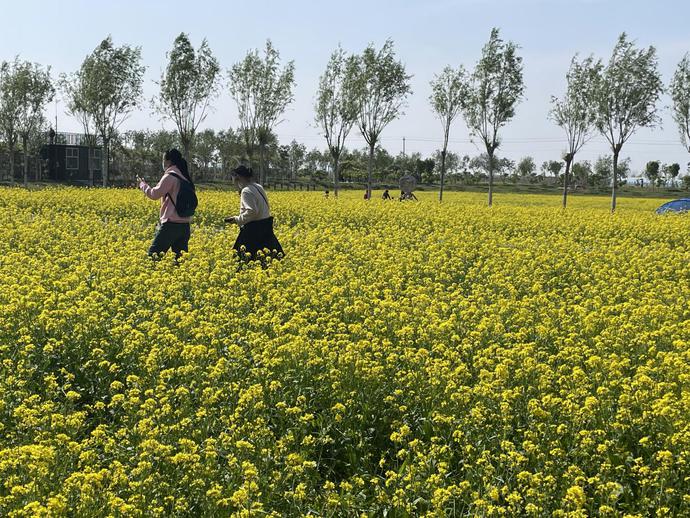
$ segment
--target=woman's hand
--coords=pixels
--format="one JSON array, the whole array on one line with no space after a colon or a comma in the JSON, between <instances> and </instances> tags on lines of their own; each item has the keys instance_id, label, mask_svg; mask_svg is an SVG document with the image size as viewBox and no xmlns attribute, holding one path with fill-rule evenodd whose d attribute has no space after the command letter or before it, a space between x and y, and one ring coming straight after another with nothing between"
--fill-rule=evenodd
<instances>
[{"instance_id":1,"label":"woman's hand","mask_svg":"<svg viewBox=\"0 0 690 518\"><path fill-rule=\"evenodd\" d=\"M235 216L230 216L232 217L228 217L224 218L224 221L227 223L233 224L237 224L237 217Z\"/></svg>"}]
</instances>

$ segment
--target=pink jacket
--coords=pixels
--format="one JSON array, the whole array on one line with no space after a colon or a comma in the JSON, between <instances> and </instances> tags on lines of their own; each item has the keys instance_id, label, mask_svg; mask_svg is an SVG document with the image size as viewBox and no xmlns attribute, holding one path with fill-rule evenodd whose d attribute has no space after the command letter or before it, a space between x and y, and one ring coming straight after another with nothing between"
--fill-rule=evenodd
<instances>
[{"instance_id":1,"label":"pink jacket","mask_svg":"<svg viewBox=\"0 0 690 518\"><path fill-rule=\"evenodd\" d=\"M181 180L169 173L173 173L180 177L184 178L182 174L176 166L170 166L164 173L158 184L154 187L150 187L146 182L142 181L139 185L139 187L147 197L154 200L161 199L160 214L160 222L190 223L191 217L180 217L177 212L173 204L177 197L179 190Z\"/></svg>"}]
</instances>

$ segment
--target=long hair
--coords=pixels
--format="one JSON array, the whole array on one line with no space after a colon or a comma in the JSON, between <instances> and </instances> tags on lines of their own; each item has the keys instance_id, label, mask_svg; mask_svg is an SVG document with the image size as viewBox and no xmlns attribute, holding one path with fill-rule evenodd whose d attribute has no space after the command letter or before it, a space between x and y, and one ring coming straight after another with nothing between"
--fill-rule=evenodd
<instances>
[{"instance_id":1,"label":"long hair","mask_svg":"<svg viewBox=\"0 0 690 518\"><path fill-rule=\"evenodd\" d=\"M188 181L192 182L188 169L188 165L186 161L182 156L179 150L175 148L173 148L166 151L164 157L167 161L168 160L179 169L182 174Z\"/></svg>"}]
</instances>

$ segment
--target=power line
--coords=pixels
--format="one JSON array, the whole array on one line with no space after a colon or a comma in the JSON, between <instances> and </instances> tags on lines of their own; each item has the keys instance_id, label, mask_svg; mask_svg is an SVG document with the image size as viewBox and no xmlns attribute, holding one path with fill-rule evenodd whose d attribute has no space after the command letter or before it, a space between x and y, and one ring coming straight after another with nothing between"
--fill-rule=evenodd
<instances>
[{"instance_id":1,"label":"power line","mask_svg":"<svg viewBox=\"0 0 690 518\"><path fill-rule=\"evenodd\" d=\"M565 146L568 143L563 139L548 137L525 137L517 139L502 139L500 144L557 144ZM398 142L402 139L406 142L416 142L442 144L442 139L438 138L397 136L383 136L379 138L379 142ZM680 141L668 139L662 139L656 140L647 139L643 140L631 140L626 143L626 147L633 147L638 145L649 146L681 146ZM308 135L278 134L282 138L309 140L323 140L322 135ZM449 139L449 144L472 144L477 142L470 139ZM596 144L609 145L608 141L601 139L591 139L587 144ZM350 136L347 140L354 141L366 141L362 136Z\"/></svg>"}]
</instances>

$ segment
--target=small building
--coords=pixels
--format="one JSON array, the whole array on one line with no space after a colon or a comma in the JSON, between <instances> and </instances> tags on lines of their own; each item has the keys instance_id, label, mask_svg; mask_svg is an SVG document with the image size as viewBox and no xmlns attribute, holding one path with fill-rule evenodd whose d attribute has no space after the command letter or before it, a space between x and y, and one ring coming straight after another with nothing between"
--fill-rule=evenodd
<instances>
[{"instance_id":1,"label":"small building","mask_svg":"<svg viewBox=\"0 0 690 518\"><path fill-rule=\"evenodd\" d=\"M98 185L102 180L102 150L101 146L88 145L89 139L84 134L70 133L55 133L52 129L49 133L49 143L43 146L41 150L41 157L44 162L46 171L49 178L55 181L86 185Z\"/></svg>"}]
</instances>

